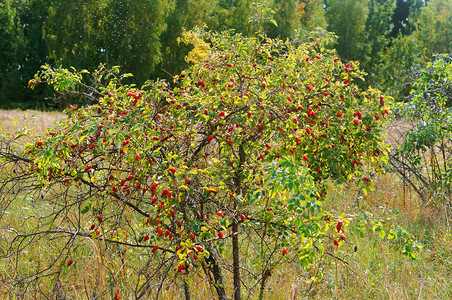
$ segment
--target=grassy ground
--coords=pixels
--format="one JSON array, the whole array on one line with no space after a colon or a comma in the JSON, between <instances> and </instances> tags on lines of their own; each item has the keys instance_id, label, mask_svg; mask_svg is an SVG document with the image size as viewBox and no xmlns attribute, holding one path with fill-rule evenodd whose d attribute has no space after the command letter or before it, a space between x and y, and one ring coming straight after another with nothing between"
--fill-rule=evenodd
<instances>
[{"instance_id":1,"label":"grassy ground","mask_svg":"<svg viewBox=\"0 0 452 300\"><path fill-rule=\"evenodd\" d=\"M331 251L347 263L342 262L327 256L317 264L317 268L323 271L324 276L321 281L308 283L307 280L315 270L305 270L296 262L289 264L289 268L274 269L268 281L266 299L452 299L452 242L451 231L445 215L439 207L425 207L408 188L404 187L394 174L386 174L375 179L375 190L364 196L352 186L334 186L324 204L325 209L333 212L338 215L344 214L353 222L365 211L375 219L388 220L407 229L425 247L417 253L416 261L401 255L401 246L396 242L381 238L370 230L362 235L351 226L347 234L348 242ZM65 272L61 280L67 299L85 299L97 289L99 293L106 292L108 296L119 288L121 299L133 298L128 292L136 278L131 277L141 259L130 254L124 254L123 261L109 252L102 243L86 239L83 249L78 250L78 262ZM14 132L27 123L21 116L25 113L29 116L35 113L36 117L29 125L35 129L37 134L43 133L47 127L63 116L58 113L25 112L17 111L0 111L0 127L6 132ZM191 287L192 299L215 299L215 292L205 278L187 277L187 281ZM0 220L11 228L24 226L19 217L33 208L25 200L9 208L8 214ZM49 253L54 250L51 244L43 242L35 245L32 252L24 253L22 258L37 265L45 263ZM170 284L168 289L162 290L161 299L183 299L182 286L178 284ZM1 265L8 262L0 260L0 299L8 299L10 290L3 282L10 275L1 271ZM397 139L397 132L407 130L400 124L397 128L392 128L388 133L389 141L395 143ZM54 283L52 278L42 279L39 289L48 290ZM227 294L231 294L232 278L230 273L225 271ZM390 211L398 211L396 219L390 216ZM15 268L17 272L27 273L27 269ZM40 298L36 294L30 295L26 299ZM10 123L15 119L19 120L16 126ZM0 233L0 247L6 245L2 242ZM248 296L244 287L244 299ZM356 244L357 252L352 250ZM250 299L256 299L254 294ZM224 265L226 270L230 266Z\"/></svg>"}]
</instances>

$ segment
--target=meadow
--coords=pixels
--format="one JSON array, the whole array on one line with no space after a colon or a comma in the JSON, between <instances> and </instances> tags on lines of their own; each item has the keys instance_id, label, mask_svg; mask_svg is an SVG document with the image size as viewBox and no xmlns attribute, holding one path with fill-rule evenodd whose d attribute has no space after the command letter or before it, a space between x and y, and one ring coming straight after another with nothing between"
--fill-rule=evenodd
<instances>
[{"instance_id":1,"label":"meadow","mask_svg":"<svg viewBox=\"0 0 452 300\"><path fill-rule=\"evenodd\" d=\"M337 215L342 215L350 224L346 242L336 249L331 245L331 252L340 259L325 255L313 270L304 270L296 260L290 263L290 268L276 268L272 270L267 285L266 299L452 299L452 256L452 237L447 215L442 208L423 204L414 192L393 173L387 173L374 178L376 188L365 195L350 182L344 185L330 184L329 194L323 204L326 209ZM80 259L60 277L60 284L65 292L64 299L87 299L91 297L101 299L113 299L115 292L122 299L132 299L133 295L128 292L138 280L130 277L131 271L139 268L141 260L129 251L122 256L114 255L104 243L85 238L84 249L78 250ZM27 125L35 136L43 134L46 129L63 117L62 113L33 111L2 111L0 113L0 128L6 133L12 133ZM8 283L11 275L3 270L14 270L26 275L27 270L14 267L18 260L25 260L37 265L45 264L49 253L53 250L53 241L40 240L31 251L22 253L20 257L2 258L0 262L0 299L16 299L12 293L17 286L11 287ZM416 259L404 257L400 243L382 237L370 227L370 222L377 220L405 228L422 246L416 253ZM40 207L34 207L27 198L9 206L0 222L0 254L9 246L1 239L7 232L24 225L20 221L22 216L32 210L45 210L45 203ZM191 289L191 299L213 299L217 295L207 279L188 275L187 282ZM183 287L175 283L161 291L161 299L183 299ZM407 125L400 121L394 121L387 131L388 142L395 144L400 133L405 131ZM52 277L39 280L39 285L32 288L36 293L26 294L25 299L39 299L39 290L49 289L54 283ZM224 272L226 290L230 292L232 288L232 273ZM324 275L321 280L308 280L320 269ZM246 285L243 293L244 299L256 299L256 294L247 294ZM245 271L249 252L241 252ZM224 260L223 264L224 270L233 270ZM18 143L26 143L25 138L21 138ZM364 230L355 224L364 224ZM34 118L23 118L23 114Z\"/></svg>"}]
</instances>

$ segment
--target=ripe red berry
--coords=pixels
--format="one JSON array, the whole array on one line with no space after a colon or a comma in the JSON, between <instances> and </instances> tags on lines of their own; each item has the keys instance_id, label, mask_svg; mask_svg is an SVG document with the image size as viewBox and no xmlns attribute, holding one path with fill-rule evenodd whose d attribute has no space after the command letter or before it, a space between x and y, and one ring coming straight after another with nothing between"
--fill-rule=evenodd
<instances>
[{"instance_id":1,"label":"ripe red berry","mask_svg":"<svg viewBox=\"0 0 452 300\"><path fill-rule=\"evenodd\" d=\"M336 228L337 231L340 232L342 228L342 222L340 221L338 221Z\"/></svg>"},{"instance_id":2,"label":"ripe red berry","mask_svg":"<svg viewBox=\"0 0 452 300\"><path fill-rule=\"evenodd\" d=\"M95 228L95 224L92 224L90 228L90 230L94 230Z\"/></svg>"},{"instance_id":3,"label":"ripe red berry","mask_svg":"<svg viewBox=\"0 0 452 300\"><path fill-rule=\"evenodd\" d=\"M346 241L346 237L342 234L341 233L340 238L341 240Z\"/></svg>"},{"instance_id":4,"label":"ripe red berry","mask_svg":"<svg viewBox=\"0 0 452 300\"><path fill-rule=\"evenodd\" d=\"M220 218L221 217L223 216L222 212L218 211L220 212L217 212L217 214Z\"/></svg>"},{"instance_id":5,"label":"ripe red berry","mask_svg":"<svg viewBox=\"0 0 452 300\"><path fill-rule=\"evenodd\" d=\"M135 158L137 159L135 160L140 160L140 155L137 154Z\"/></svg>"},{"instance_id":6,"label":"ripe red berry","mask_svg":"<svg viewBox=\"0 0 452 300\"><path fill-rule=\"evenodd\" d=\"M197 251L202 252L204 251L204 248L202 246L198 245L195 247Z\"/></svg>"},{"instance_id":7,"label":"ripe red berry","mask_svg":"<svg viewBox=\"0 0 452 300\"><path fill-rule=\"evenodd\" d=\"M244 221L246 220L246 216L242 214L241 216L241 220Z\"/></svg>"},{"instance_id":8,"label":"ripe red berry","mask_svg":"<svg viewBox=\"0 0 452 300\"><path fill-rule=\"evenodd\" d=\"M197 256L195 253L194 258L195 261L199 258L198 255Z\"/></svg>"},{"instance_id":9,"label":"ripe red berry","mask_svg":"<svg viewBox=\"0 0 452 300\"><path fill-rule=\"evenodd\" d=\"M380 96L380 104L383 106L385 104L384 99L384 97L382 96Z\"/></svg>"},{"instance_id":10,"label":"ripe red berry","mask_svg":"<svg viewBox=\"0 0 452 300\"><path fill-rule=\"evenodd\" d=\"M306 161L309 161L308 157L305 155L303 155L303 159Z\"/></svg>"},{"instance_id":11,"label":"ripe red berry","mask_svg":"<svg viewBox=\"0 0 452 300\"><path fill-rule=\"evenodd\" d=\"M221 117L225 116L225 112L220 112L219 115Z\"/></svg>"},{"instance_id":12,"label":"ripe red berry","mask_svg":"<svg viewBox=\"0 0 452 300\"><path fill-rule=\"evenodd\" d=\"M37 143L37 147L39 147L43 145L43 143L44 142L40 141Z\"/></svg>"},{"instance_id":13,"label":"ripe red berry","mask_svg":"<svg viewBox=\"0 0 452 300\"><path fill-rule=\"evenodd\" d=\"M312 90L312 86L313 85L309 84L305 87L310 91Z\"/></svg>"},{"instance_id":14,"label":"ripe red berry","mask_svg":"<svg viewBox=\"0 0 452 300\"><path fill-rule=\"evenodd\" d=\"M143 242L146 242L149 238L148 234L147 236L146 234L143 238Z\"/></svg>"},{"instance_id":15,"label":"ripe red berry","mask_svg":"<svg viewBox=\"0 0 452 300\"><path fill-rule=\"evenodd\" d=\"M175 212L172 208L170 211L171 216L173 216L174 218Z\"/></svg>"},{"instance_id":16,"label":"ripe red berry","mask_svg":"<svg viewBox=\"0 0 452 300\"><path fill-rule=\"evenodd\" d=\"M176 172L176 169L172 167L168 169L170 170L168 171L172 171L170 172L174 173Z\"/></svg>"},{"instance_id":17,"label":"ripe red berry","mask_svg":"<svg viewBox=\"0 0 452 300\"><path fill-rule=\"evenodd\" d=\"M98 215L97 216L97 220L100 222L102 222L103 218L102 220L102 216Z\"/></svg>"},{"instance_id":18,"label":"ripe red berry","mask_svg":"<svg viewBox=\"0 0 452 300\"><path fill-rule=\"evenodd\" d=\"M338 112L337 115L337 117L341 117L343 115L342 112Z\"/></svg>"},{"instance_id":19,"label":"ripe red berry","mask_svg":"<svg viewBox=\"0 0 452 300\"><path fill-rule=\"evenodd\" d=\"M218 233L218 236L221 240L223 238L223 234L220 230Z\"/></svg>"},{"instance_id":20,"label":"ripe red berry","mask_svg":"<svg viewBox=\"0 0 452 300\"><path fill-rule=\"evenodd\" d=\"M354 119L353 122L356 126L359 122L359 120L358 119Z\"/></svg>"},{"instance_id":21,"label":"ripe red berry","mask_svg":"<svg viewBox=\"0 0 452 300\"><path fill-rule=\"evenodd\" d=\"M186 184L190 184L192 181L192 179L190 178L186 178L185 181Z\"/></svg>"},{"instance_id":22,"label":"ripe red berry","mask_svg":"<svg viewBox=\"0 0 452 300\"><path fill-rule=\"evenodd\" d=\"M69 259L69 261L67 263L68 267L69 266L73 264L73 260L71 259Z\"/></svg>"},{"instance_id":23,"label":"ripe red berry","mask_svg":"<svg viewBox=\"0 0 452 300\"><path fill-rule=\"evenodd\" d=\"M158 250L158 246L156 245L155 245L152 250L152 252L156 252Z\"/></svg>"},{"instance_id":24,"label":"ripe red berry","mask_svg":"<svg viewBox=\"0 0 452 300\"><path fill-rule=\"evenodd\" d=\"M178 270L178 272L181 272L183 270L184 266L183 265L179 265Z\"/></svg>"},{"instance_id":25,"label":"ripe red berry","mask_svg":"<svg viewBox=\"0 0 452 300\"><path fill-rule=\"evenodd\" d=\"M296 124L298 120L296 119L298 118L293 118L293 122Z\"/></svg>"},{"instance_id":26,"label":"ripe red berry","mask_svg":"<svg viewBox=\"0 0 452 300\"><path fill-rule=\"evenodd\" d=\"M340 245L339 244L337 240L334 240L334 245L336 246Z\"/></svg>"},{"instance_id":27,"label":"ripe red berry","mask_svg":"<svg viewBox=\"0 0 452 300\"><path fill-rule=\"evenodd\" d=\"M287 253L287 249L284 248L282 251L282 255L286 255Z\"/></svg>"},{"instance_id":28,"label":"ripe red berry","mask_svg":"<svg viewBox=\"0 0 452 300\"><path fill-rule=\"evenodd\" d=\"M193 241L195 238L194 234L192 233L191 232L190 237Z\"/></svg>"}]
</instances>

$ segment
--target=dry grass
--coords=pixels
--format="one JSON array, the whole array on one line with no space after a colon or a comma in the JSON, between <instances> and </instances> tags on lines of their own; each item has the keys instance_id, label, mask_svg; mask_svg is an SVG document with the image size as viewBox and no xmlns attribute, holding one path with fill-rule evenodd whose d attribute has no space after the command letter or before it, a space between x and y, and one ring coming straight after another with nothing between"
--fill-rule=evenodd
<instances>
[{"instance_id":1,"label":"dry grass","mask_svg":"<svg viewBox=\"0 0 452 300\"><path fill-rule=\"evenodd\" d=\"M346 233L349 242L336 249L330 246L329 250L346 261L346 264L327 256L321 261L317 262L317 267L323 271L324 277L320 282L307 283L312 270L306 271L296 262L274 270L268 282L267 300L287 299L452 299L452 283L450 279L452 274L452 240L451 231L440 209L423 206L421 201L392 173L375 178L375 190L364 196L353 186L334 186L328 200L324 203L325 209L333 212L338 215L349 214L351 219L364 211L371 213L376 219L387 219L389 210L397 208L400 212L395 223L408 229L424 247L418 254L417 260L412 260L401 255L401 246L396 242L380 238L369 229L363 237L351 227ZM115 256L101 242L85 239L82 248L74 256L76 263L65 271L61 281L68 299L85 299L87 294L92 294L95 289L108 295L111 289L119 288L122 299L132 299L133 295L128 292L134 288L133 283L135 279L132 274L138 269L140 260L131 253L126 253L122 259ZM0 111L0 128L9 133L16 131L28 121L22 119L22 114L37 115L29 124L36 130L36 134L42 134L46 128L64 116L59 113L47 113L32 111ZM185 278L191 287L192 299L215 299L215 291L205 278L189 276ZM183 289L180 279L162 291L160 299L183 299ZM52 249L43 243L35 245L35 253L27 253L27 261L45 261L46 254ZM22 226L16 217L24 212L26 205L23 203L10 210L12 214L1 220L8 222L9 227ZM225 270L224 275L228 295L232 293L232 275ZM8 299L8 290L1 284L2 274L0 269L0 299ZM40 283L43 290L52 286L52 277ZM394 142L397 138L397 134L390 129L387 136ZM15 119L21 119L16 126L10 123ZM358 252L353 251L354 244L358 247ZM110 286L113 275L114 285Z\"/></svg>"},{"instance_id":2,"label":"dry grass","mask_svg":"<svg viewBox=\"0 0 452 300\"><path fill-rule=\"evenodd\" d=\"M47 128L52 127L54 122L57 122L62 119L65 115L61 113L57 112L46 112L31 110L24 111L20 110L0 110L0 129L5 133L13 133L28 125L28 126L33 134L40 135L44 133Z\"/></svg>"}]
</instances>

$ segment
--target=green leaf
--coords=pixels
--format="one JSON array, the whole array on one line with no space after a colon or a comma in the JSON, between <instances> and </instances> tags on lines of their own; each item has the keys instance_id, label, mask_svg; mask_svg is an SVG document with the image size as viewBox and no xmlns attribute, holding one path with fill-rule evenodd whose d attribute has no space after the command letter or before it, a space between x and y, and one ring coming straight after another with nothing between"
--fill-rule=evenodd
<instances>
[{"instance_id":1,"label":"green leaf","mask_svg":"<svg viewBox=\"0 0 452 300\"><path fill-rule=\"evenodd\" d=\"M93 204L91 202L85 206L81 211L81 214L84 214L88 212L92 208Z\"/></svg>"}]
</instances>

